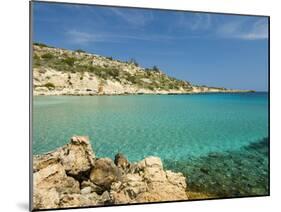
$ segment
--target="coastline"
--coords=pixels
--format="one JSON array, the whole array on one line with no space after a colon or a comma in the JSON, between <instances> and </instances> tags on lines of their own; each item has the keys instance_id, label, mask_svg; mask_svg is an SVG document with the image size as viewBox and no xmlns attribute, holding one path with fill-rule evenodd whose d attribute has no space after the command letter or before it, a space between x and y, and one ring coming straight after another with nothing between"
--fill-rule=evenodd
<instances>
[{"instance_id":1,"label":"coastline","mask_svg":"<svg viewBox=\"0 0 281 212\"><path fill-rule=\"evenodd\" d=\"M228 90L218 91L198 92L150 92L130 93L126 92L122 93L94 93L85 91L79 92L69 92L53 91L41 93L39 91L39 93L33 90L33 95L36 96L128 96L147 95L187 95L206 94L227 94L246 93L254 93L257 91L251 90Z\"/></svg>"}]
</instances>

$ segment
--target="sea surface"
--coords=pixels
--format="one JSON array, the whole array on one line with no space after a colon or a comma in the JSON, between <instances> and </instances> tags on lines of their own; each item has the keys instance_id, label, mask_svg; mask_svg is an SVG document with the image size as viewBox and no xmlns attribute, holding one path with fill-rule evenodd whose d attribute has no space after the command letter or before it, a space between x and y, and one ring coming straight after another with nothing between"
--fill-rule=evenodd
<instances>
[{"instance_id":1,"label":"sea surface","mask_svg":"<svg viewBox=\"0 0 281 212\"><path fill-rule=\"evenodd\" d=\"M113 159L116 152L121 152L127 156L130 161L134 162L150 155L159 156L162 160L166 168L184 173L187 178L189 190L207 193L216 197L229 197L263 195L268 195L268 93L262 92L254 93L218 94L174 95L98 96L40 96L34 97L33 108L33 154L41 154L55 149L67 143L73 135L85 135L89 136L97 157L109 157Z\"/></svg>"}]
</instances>

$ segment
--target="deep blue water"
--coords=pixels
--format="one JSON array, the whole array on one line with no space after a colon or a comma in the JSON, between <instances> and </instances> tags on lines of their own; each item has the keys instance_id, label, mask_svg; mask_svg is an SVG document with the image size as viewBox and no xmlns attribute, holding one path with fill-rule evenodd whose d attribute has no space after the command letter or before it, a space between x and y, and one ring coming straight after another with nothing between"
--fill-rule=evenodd
<instances>
[{"instance_id":1,"label":"deep blue water","mask_svg":"<svg viewBox=\"0 0 281 212\"><path fill-rule=\"evenodd\" d=\"M90 139L98 157L113 157L118 151L127 155L130 161L136 161L150 155L160 156L167 168L184 172L189 178L190 189L198 190L203 189L211 193L222 196L266 194L267 190L267 170L268 104L268 93L255 93L227 94L170 95L109 96L46 96L34 97L33 126L33 153L38 154L53 150L69 142L69 138L74 135L88 135ZM249 189L242 189L253 179L253 175L257 175L255 185L248 185ZM236 178L237 172L239 177L245 175L244 180ZM225 192L218 193L214 190L225 191L221 186L226 187ZM229 182L227 184L217 184L217 181ZM224 161L224 166L215 167ZM234 175L238 182L234 184ZM224 180L221 176L228 176ZM265 179L259 183L260 178Z\"/></svg>"}]
</instances>

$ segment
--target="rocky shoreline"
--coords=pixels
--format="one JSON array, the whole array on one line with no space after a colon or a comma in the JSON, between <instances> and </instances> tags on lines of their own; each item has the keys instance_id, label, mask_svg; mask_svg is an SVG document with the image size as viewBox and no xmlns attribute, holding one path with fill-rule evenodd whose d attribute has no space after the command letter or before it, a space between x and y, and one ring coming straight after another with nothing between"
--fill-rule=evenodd
<instances>
[{"instance_id":1,"label":"rocky shoreline","mask_svg":"<svg viewBox=\"0 0 281 212\"><path fill-rule=\"evenodd\" d=\"M145 158L137 163L130 163L125 156L120 153L116 155L114 161L109 158L97 158L87 137L83 136L75 136L71 138L70 143L52 152L47 153L43 155L33 155L33 209L67 208L72 207L81 207L103 205L128 204L165 201L188 200L188 196L186 180L182 173L176 173L169 170L164 170L162 162L160 158L152 156Z\"/></svg>"},{"instance_id":2,"label":"rocky shoreline","mask_svg":"<svg viewBox=\"0 0 281 212\"><path fill-rule=\"evenodd\" d=\"M216 94L221 93L219 94L228 93L251 93L255 91L247 90L214 90L212 91L197 91L193 92L175 91L167 91L153 92L147 91L135 92L129 93L131 92L115 93L117 92L102 93L98 93L86 91L51 91L39 92L37 91L33 92L34 96L119 96L140 95L183 95L204 94Z\"/></svg>"}]
</instances>

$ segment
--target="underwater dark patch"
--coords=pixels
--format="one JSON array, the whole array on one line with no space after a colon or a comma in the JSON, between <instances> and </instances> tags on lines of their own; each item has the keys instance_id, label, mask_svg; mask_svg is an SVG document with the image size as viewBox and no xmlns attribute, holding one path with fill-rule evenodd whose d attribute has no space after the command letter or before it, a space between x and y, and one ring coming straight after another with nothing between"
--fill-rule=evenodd
<instances>
[{"instance_id":1,"label":"underwater dark patch","mask_svg":"<svg viewBox=\"0 0 281 212\"><path fill-rule=\"evenodd\" d=\"M164 160L164 164L165 168L181 172L187 177L188 189L190 191L208 193L215 197L238 197L245 196L268 195L269 188L268 187L268 142L268 138L264 138L260 140L252 143L247 146L235 151L230 151L222 153L213 152L203 157L180 161Z\"/></svg>"}]
</instances>

